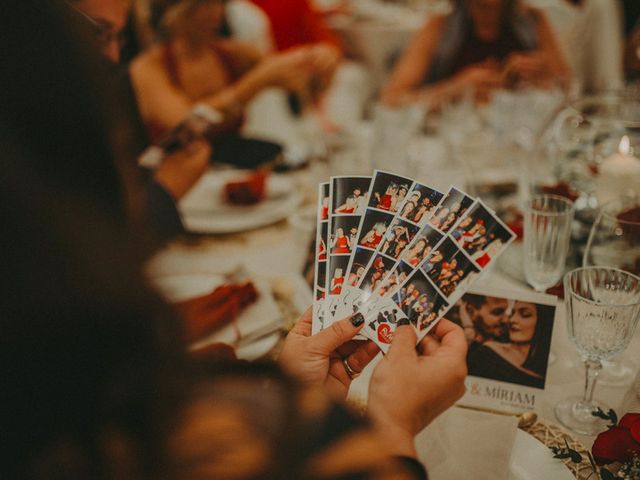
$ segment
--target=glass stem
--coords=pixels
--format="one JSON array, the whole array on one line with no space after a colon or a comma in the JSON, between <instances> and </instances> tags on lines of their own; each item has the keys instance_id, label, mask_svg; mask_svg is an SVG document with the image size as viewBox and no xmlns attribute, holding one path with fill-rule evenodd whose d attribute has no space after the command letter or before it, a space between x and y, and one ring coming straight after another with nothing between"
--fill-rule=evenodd
<instances>
[{"instance_id":1,"label":"glass stem","mask_svg":"<svg viewBox=\"0 0 640 480\"><path fill-rule=\"evenodd\" d=\"M587 404L591 404L593 399L594 391L596 385L598 374L602 367L601 361L589 360L585 360L586 376L585 381L585 385L583 397L583 401Z\"/></svg>"}]
</instances>

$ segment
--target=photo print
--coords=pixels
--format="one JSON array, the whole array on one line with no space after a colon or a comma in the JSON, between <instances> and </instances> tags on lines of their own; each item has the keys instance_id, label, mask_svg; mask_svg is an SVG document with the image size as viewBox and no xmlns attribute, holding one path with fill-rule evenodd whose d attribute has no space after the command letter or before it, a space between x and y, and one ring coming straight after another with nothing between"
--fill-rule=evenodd
<instances>
[{"instance_id":1,"label":"photo print","mask_svg":"<svg viewBox=\"0 0 640 480\"><path fill-rule=\"evenodd\" d=\"M451 232L451 236L461 249L465 251L481 269L485 269L492 259L497 257L515 237L514 233L492 212L479 200L466 214L461 220L458 226Z\"/></svg>"},{"instance_id":2,"label":"photo print","mask_svg":"<svg viewBox=\"0 0 640 480\"><path fill-rule=\"evenodd\" d=\"M445 233L464 215L469 208L474 203L474 199L456 188L452 187L435 210L429 220L429 224L441 231Z\"/></svg>"},{"instance_id":3,"label":"photo print","mask_svg":"<svg viewBox=\"0 0 640 480\"><path fill-rule=\"evenodd\" d=\"M449 305L444 298L421 270L416 270L409 277L399 290L392 297L395 303L401 308L403 312L418 331L421 332L428 328L435 320L441 317L445 310Z\"/></svg>"},{"instance_id":4,"label":"photo print","mask_svg":"<svg viewBox=\"0 0 640 480\"><path fill-rule=\"evenodd\" d=\"M377 254L368 268L359 286L362 290L373 293L384 277L390 273L395 263L394 260L381 254Z\"/></svg>"},{"instance_id":5,"label":"photo print","mask_svg":"<svg viewBox=\"0 0 640 480\"><path fill-rule=\"evenodd\" d=\"M320 234L317 238L317 261L325 261L327 258L327 246L326 239L328 239L328 221L323 221L320 225Z\"/></svg>"},{"instance_id":6,"label":"photo print","mask_svg":"<svg viewBox=\"0 0 640 480\"><path fill-rule=\"evenodd\" d=\"M333 255L342 254L350 254L355 246L360 218L359 216L348 216L340 217L332 217L332 229L329 242L330 253Z\"/></svg>"},{"instance_id":7,"label":"photo print","mask_svg":"<svg viewBox=\"0 0 640 480\"><path fill-rule=\"evenodd\" d=\"M420 232L416 236L410 246L405 251L402 256L403 261L415 268L430 254L434 246L438 244L443 237L443 234L429 225L425 225Z\"/></svg>"},{"instance_id":8,"label":"photo print","mask_svg":"<svg viewBox=\"0 0 640 480\"><path fill-rule=\"evenodd\" d=\"M369 207L395 213L401 208L413 183L411 179L380 171L376 171L373 180L369 202Z\"/></svg>"},{"instance_id":9,"label":"photo print","mask_svg":"<svg viewBox=\"0 0 640 480\"><path fill-rule=\"evenodd\" d=\"M332 215L354 215L352 214L362 215L365 211L368 200L368 194L371 181L371 177L332 177Z\"/></svg>"},{"instance_id":10,"label":"photo print","mask_svg":"<svg viewBox=\"0 0 640 480\"><path fill-rule=\"evenodd\" d=\"M456 291L462 291L466 290L479 274L480 270L468 256L462 251L459 250L450 257L442 261L434 268L430 270L429 275L435 285L444 296L450 299L455 296Z\"/></svg>"},{"instance_id":11,"label":"photo print","mask_svg":"<svg viewBox=\"0 0 640 480\"><path fill-rule=\"evenodd\" d=\"M330 183L324 183L320 185L319 192L318 218L320 221L324 221L328 220L329 213L330 191Z\"/></svg>"},{"instance_id":12,"label":"photo print","mask_svg":"<svg viewBox=\"0 0 640 480\"><path fill-rule=\"evenodd\" d=\"M354 287L358 285L363 277L370 260L374 252L370 250L358 247L354 253L353 260L347 281L349 286Z\"/></svg>"},{"instance_id":13,"label":"photo print","mask_svg":"<svg viewBox=\"0 0 640 480\"><path fill-rule=\"evenodd\" d=\"M416 184L407 196L407 200L403 206L399 215L400 217L417 224L423 225L431 216L444 195L440 192L427 186L420 184Z\"/></svg>"},{"instance_id":14,"label":"photo print","mask_svg":"<svg viewBox=\"0 0 640 480\"><path fill-rule=\"evenodd\" d=\"M426 274L435 282L434 279L438 277L442 269L444 263L446 262L459 252L457 245L449 238L445 237L431 252L426 258L424 262L420 265L420 269Z\"/></svg>"},{"instance_id":15,"label":"photo print","mask_svg":"<svg viewBox=\"0 0 640 480\"><path fill-rule=\"evenodd\" d=\"M337 255L330 257L329 264L328 288L329 295L339 295L345 282L345 274L350 258L348 255Z\"/></svg>"},{"instance_id":16,"label":"photo print","mask_svg":"<svg viewBox=\"0 0 640 480\"><path fill-rule=\"evenodd\" d=\"M394 290L405 281L408 276L413 272L414 268L403 261L399 261L392 271L377 288L376 294L382 297L387 295Z\"/></svg>"},{"instance_id":17,"label":"photo print","mask_svg":"<svg viewBox=\"0 0 640 480\"><path fill-rule=\"evenodd\" d=\"M394 216L391 214L370 209L369 208L363 218L358 245L375 250L381 243L388 229L393 220Z\"/></svg>"},{"instance_id":18,"label":"photo print","mask_svg":"<svg viewBox=\"0 0 640 480\"><path fill-rule=\"evenodd\" d=\"M397 260L411 242L419 230L418 226L401 219L396 219L387 230L387 232L380 247L380 252Z\"/></svg>"},{"instance_id":19,"label":"photo print","mask_svg":"<svg viewBox=\"0 0 640 480\"><path fill-rule=\"evenodd\" d=\"M326 295L326 287L325 289L326 281L326 270L327 262L320 262L317 264L316 275L316 279L315 286L316 284L315 293L315 300L319 301L324 299Z\"/></svg>"},{"instance_id":20,"label":"photo print","mask_svg":"<svg viewBox=\"0 0 640 480\"><path fill-rule=\"evenodd\" d=\"M444 317L463 327L469 346L467 361L469 375L482 378L541 389L545 387L555 313L555 300L546 295L516 294L509 292L499 292L491 294L465 293L454 305Z\"/></svg>"}]
</instances>

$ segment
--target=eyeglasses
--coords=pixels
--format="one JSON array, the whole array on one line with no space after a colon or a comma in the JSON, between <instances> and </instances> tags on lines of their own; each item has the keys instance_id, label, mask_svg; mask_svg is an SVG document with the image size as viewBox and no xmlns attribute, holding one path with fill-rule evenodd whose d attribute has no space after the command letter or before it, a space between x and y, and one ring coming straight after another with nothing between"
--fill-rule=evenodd
<instances>
[{"instance_id":1,"label":"eyeglasses","mask_svg":"<svg viewBox=\"0 0 640 480\"><path fill-rule=\"evenodd\" d=\"M97 44L98 48L102 49L116 42L120 49L125 43L126 38L123 31L117 31L111 22L101 19L95 19L83 11L72 3L68 1L66 3L75 11L88 21Z\"/></svg>"}]
</instances>

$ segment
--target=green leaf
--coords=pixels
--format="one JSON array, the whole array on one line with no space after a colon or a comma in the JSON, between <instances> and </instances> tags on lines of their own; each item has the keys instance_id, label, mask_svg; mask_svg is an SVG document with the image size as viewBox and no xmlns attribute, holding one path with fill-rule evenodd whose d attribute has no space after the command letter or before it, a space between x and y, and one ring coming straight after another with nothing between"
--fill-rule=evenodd
<instances>
[{"instance_id":1,"label":"green leaf","mask_svg":"<svg viewBox=\"0 0 640 480\"><path fill-rule=\"evenodd\" d=\"M578 464L582 462L583 458L581 454L577 451L572 449L569 449L569 454L572 461L574 463Z\"/></svg>"},{"instance_id":2,"label":"green leaf","mask_svg":"<svg viewBox=\"0 0 640 480\"><path fill-rule=\"evenodd\" d=\"M568 453L561 452L554 455L554 458L561 459L565 459L570 458L570 454Z\"/></svg>"},{"instance_id":3,"label":"green leaf","mask_svg":"<svg viewBox=\"0 0 640 480\"><path fill-rule=\"evenodd\" d=\"M608 416L613 425L610 426L616 426L618 422L618 417L616 413L613 409L609 409Z\"/></svg>"}]
</instances>

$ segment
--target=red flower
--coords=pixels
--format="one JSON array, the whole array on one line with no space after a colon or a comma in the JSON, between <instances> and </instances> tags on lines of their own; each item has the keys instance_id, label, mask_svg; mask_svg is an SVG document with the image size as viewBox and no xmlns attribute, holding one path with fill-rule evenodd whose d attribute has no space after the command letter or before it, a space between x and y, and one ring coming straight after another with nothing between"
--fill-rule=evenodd
<instances>
[{"instance_id":1,"label":"red flower","mask_svg":"<svg viewBox=\"0 0 640 480\"><path fill-rule=\"evenodd\" d=\"M602 465L617 462L627 462L631 460L634 454L640 454L640 413L631 413L623 416L618 425L610 428L606 431L599 434L594 443L592 449L592 453L597 464Z\"/></svg>"}]
</instances>

